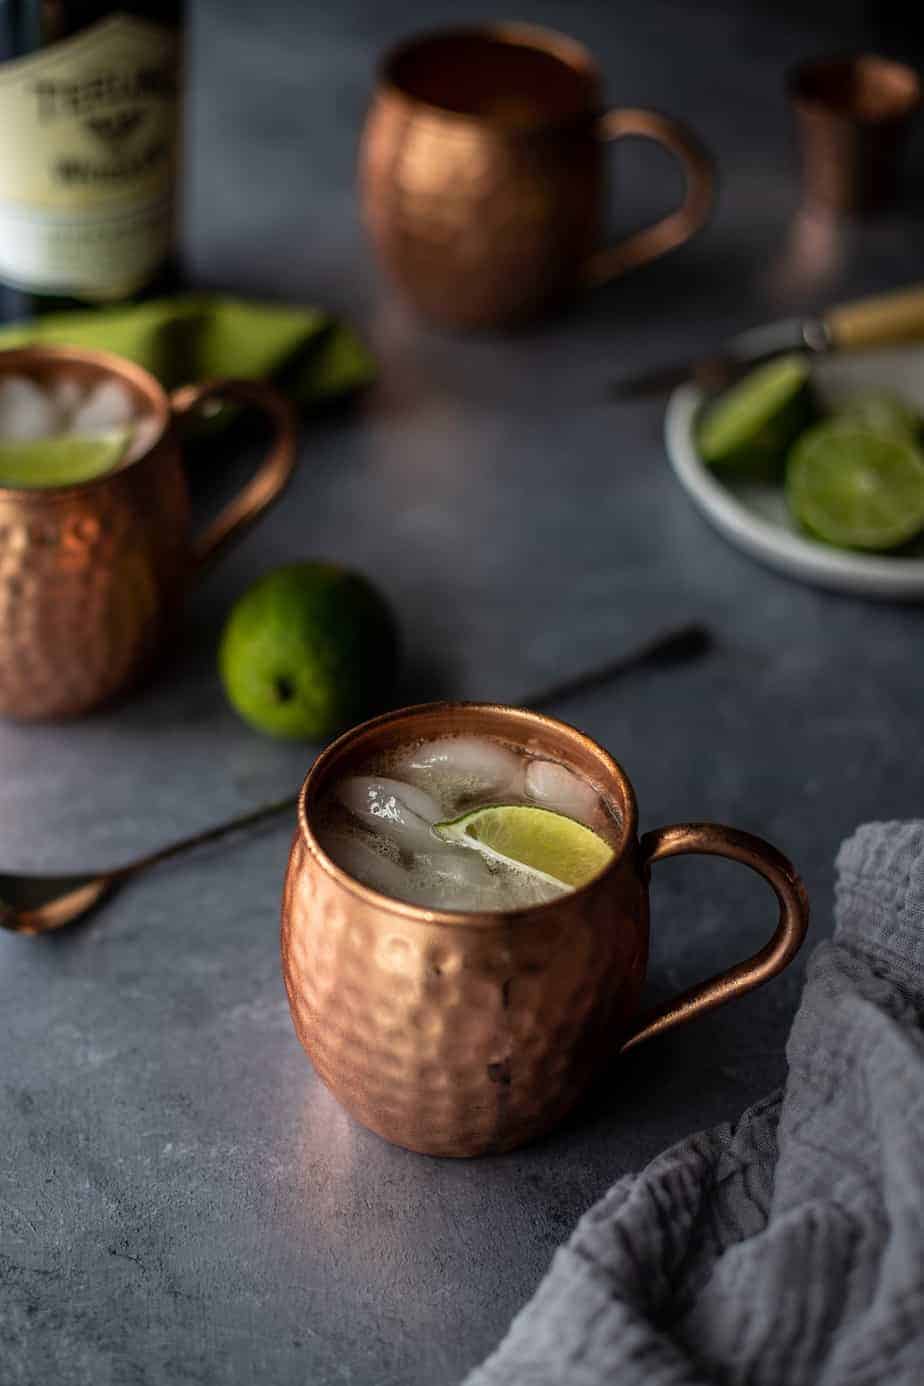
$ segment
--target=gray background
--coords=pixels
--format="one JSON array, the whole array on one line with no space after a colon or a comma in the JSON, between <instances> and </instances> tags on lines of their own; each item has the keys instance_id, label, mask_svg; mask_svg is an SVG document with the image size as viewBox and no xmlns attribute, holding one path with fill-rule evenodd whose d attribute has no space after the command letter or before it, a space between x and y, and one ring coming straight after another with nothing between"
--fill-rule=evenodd
<instances>
[{"instance_id":1,"label":"gray background","mask_svg":"<svg viewBox=\"0 0 924 1386\"><path fill-rule=\"evenodd\" d=\"M384 588L400 613L409 653L406 693L508 699L610 657L659 627L694 618L714 629L713 653L686 668L642 672L560 709L622 759L638 787L643 827L694 816L728 821L770 837L799 864L815 905L814 939L829 930L834 850L859 820L915 814L922 768L920 612L820 594L763 571L714 536L670 477L660 440L661 404L611 405L604 386L621 368L693 351L756 321L922 275L924 152L916 141L903 210L838 236L822 273L809 273L791 160L781 72L795 57L865 42L910 54L888 7L864 29L860 7L836 6L837 23L807 5L524 3L519 16L569 29L598 52L614 102L658 106L689 118L720 158L723 191L714 223L692 246L579 305L566 319L510 338L455 339L420 328L377 285L356 219L351 170L375 55L387 41L420 25L483 14L481 5L213 1L194 6L189 213L190 259L199 282L321 303L356 320L380 354L382 383L353 415L305 428L299 473L285 500L192 599L183 645L157 681L121 707L71 727L0 727L0 823L3 869L103 867L297 786L313 749L272 744L247 731L226 707L213 669L216 637L231 598L268 565L302 556L326 556L360 567ZM471 1163L436 1162L389 1147L351 1123L316 1081L289 1025L277 958L277 911L291 824L164 869L131 888L86 927L49 940L0 939L0 1384L281 1383L448 1386L492 1347L581 1212L616 1178L689 1130L734 1115L784 1076L783 1048L805 961L761 992L626 1060L566 1129L523 1153ZM772 905L761 883L722 863L675 862L655 870L652 991L664 994L742 954L767 933ZM676 174L655 150L623 148L615 158L614 224L639 224L677 196Z\"/></svg>"}]
</instances>

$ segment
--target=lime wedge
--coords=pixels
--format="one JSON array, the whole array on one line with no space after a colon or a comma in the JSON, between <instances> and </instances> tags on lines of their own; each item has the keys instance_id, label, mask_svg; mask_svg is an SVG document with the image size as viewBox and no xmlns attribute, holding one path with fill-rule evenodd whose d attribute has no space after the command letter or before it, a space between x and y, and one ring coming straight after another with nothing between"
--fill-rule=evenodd
<instances>
[{"instance_id":1,"label":"lime wedge","mask_svg":"<svg viewBox=\"0 0 924 1386\"><path fill-rule=\"evenodd\" d=\"M860 392L836 407L831 421L850 429L860 428L878 435L900 437L912 442L918 438L922 421L916 410L904 399L890 390L877 389Z\"/></svg>"},{"instance_id":2,"label":"lime wedge","mask_svg":"<svg viewBox=\"0 0 924 1386\"><path fill-rule=\"evenodd\" d=\"M120 428L92 436L58 435L30 441L0 440L0 486L47 488L74 484L94 478L113 468L122 460L132 435L132 429Z\"/></svg>"},{"instance_id":3,"label":"lime wedge","mask_svg":"<svg viewBox=\"0 0 924 1386\"><path fill-rule=\"evenodd\" d=\"M756 369L706 407L697 428L697 441L702 458L709 466L757 474L774 470L795 438L810 422L813 414L808 365L801 356L792 355L774 359Z\"/></svg>"},{"instance_id":4,"label":"lime wedge","mask_svg":"<svg viewBox=\"0 0 924 1386\"><path fill-rule=\"evenodd\" d=\"M495 805L477 809L457 819L437 824L434 831L447 842L461 843L479 849L485 856L516 865L554 884L562 884L576 888L597 874L611 861L614 854L609 845L588 827L568 817L542 808L520 805Z\"/></svg>"},{"instance_id":5,"label":"lime wedge","mask_svg":"<svg viewBox=\"0 0 924 1386\"><path fill-rule=\"evenodd\" d=\"M876 551L895 549L915 537L924 526L924 457L914 445L899 438L879 435L860 429L851 430L832 420L809 430L793 448L787 465L786 491L789 507L795 519L814 535L838 547Z\"/></svg>"}]
</instances>

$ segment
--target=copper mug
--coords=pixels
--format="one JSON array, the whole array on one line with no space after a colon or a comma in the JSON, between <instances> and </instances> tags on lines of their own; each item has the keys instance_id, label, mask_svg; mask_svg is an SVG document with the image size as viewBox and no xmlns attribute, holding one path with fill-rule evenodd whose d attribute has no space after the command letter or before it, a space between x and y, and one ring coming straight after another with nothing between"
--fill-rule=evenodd
<instances>
[{"instance_id":1,"label":"copper mug","mask_svg":"<svg viewBox=\"0 0 924 1386\"><path fill-rule=\"evenodd\" d=\"M638 837L634 789L622 768L594 741L566 724L530 711L496 705L442 703L389 712L344 734L318 758L303 784L283 897L281 940L283 973L295 1029L319 1076L354 1118L393 1143L431 1155L468 1156L511 1149L547 1131L565 1115L609 1061L632 1047L758 986L787 966L802 943L809 919L805 890L793 867L774 847L746 832L705 822L664 827ZM586 886L542 906L503 913L464 913L423 908L383 896L353 879L327 856L314 836L313 821L320 799L337 779L410 739L440 737L454 733L496 737L566 765L594 785L608 801L620 824L613 862ZM742 862L767 880L779 902L779 918L771 939L755 955L646 1014L638 1014L648 955L650 866L663 858L689 853L711 854Z\"/></svg>"},{"instance_id":2,"label":"copper mug","mask_svg":"<svg viewBox=\"0 0 924 1386\"><path fill-rule=\"evenodd\" d=\"M804 206L812 212L828 214L871 214L893 202L898 188L901 160L912 120L922 103L921 75L911 66L867 53L809 60L789 71L787 82L788 94L795 115L800 154Z\"/></svg>"},{"instance_id":3,"label":"copper mug","mask_svg":"<svg viewBox=\"0 0 924 1386\"><path fill-rule=\"evenodd\" d=\"M584 285L600 284L655 259L688 240L710 215L714 191L713 162L692 133L677 121L649 109L602 109L602 74L584 46L558 33L527 25L505 24L442 32L408 41L386 57L361 142L359 177L362 212L380 261L399 288L423 315L439 323L467 327L507 324L530 317ZM600 249L604 193L604 143L637 135L662 144L680 160L688 186L680 208L609 248Z\"/></svg>"},{"instance_id":4,"label":"copper mug","mask_svg":"<svg viewBox=\"0 0 924 1386\"><path fill-rule=\"evenodd\" d=\"M168 396L152 375L130 361L105 352L49 346L34 346L0 352L0 374L24 375L42 382L65 373L87 384L115 377L131 392L143 421L138 442L117 467L91 480L50 489L0 486L0 715L24 719L58 718L82 714L130 685L152 660L191 583L251 524L282 491L294 466L296 429L292 406L271 386L246 380L214 380L182 387ZM255 406L270 418L275 440L254 476L198 537L190 534L190 507L176 423L212 400Z\"/></svg>"}]
</instances>

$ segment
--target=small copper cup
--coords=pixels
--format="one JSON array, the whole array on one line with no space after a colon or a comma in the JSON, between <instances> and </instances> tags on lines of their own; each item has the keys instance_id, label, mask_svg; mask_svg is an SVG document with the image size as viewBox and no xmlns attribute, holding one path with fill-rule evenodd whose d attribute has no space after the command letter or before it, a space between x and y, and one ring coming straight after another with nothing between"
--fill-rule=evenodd
<instances>
[{"instance_id":1,"label":"small copper cup","mask_svg":"<svg viewBox=\"0 0 924 1386\"><path fill-rule=\"evenodd\" d=\"M635 794L626 774L604 749L574 728L537 713L497 705L441 703L390 712L346 733L318 758L303 785L283 898L281 942L283 973L295 1029L322 1080L356 1119L394 1144L437 1156L468 1156L511 1149L539 1135L561 1120L607 1063L631 1047L765 982L792 961L808 926L808 905L802 883L789 862L772 845L734 828L698 823L656 829L638 840ZM325 854L312 831L316 808L331 783L408 740L458 733L497 737L568 766L598 788L619 820L611 865L583 888L543 906L502 913L465 913L425 909L384 896L352 879ZM648 894L650 865L663 858L688 853L714 854L744 863L771 884L780 908L773 937L753 956L641 1017L637 1012L648 959Z\"/></svg>"},{"instance_id":2,"label":"small copper cup","mask_svg":"<svg viewBox=\"0 0 924 1386\"><path fill-rule=\"evenodd\" d=\"M568 37L530 25L507 24L441 32L409 40L386 56L362 140L358 174L363 215L382 264L397 286L423 315L439 323L465 327L501 325L529 318L583 286L600 284L655 259L688 240L710 215L714 188L713 163L694 135L676 120L647 109L603 109L601 73L587 49ZM688 183L682 205L666 217L609 248L601 250L606 142L637 135L662 144L679 159Z\"/></svg>"},{"instance_id":3,"label":"small copper cup","mask_svg":"<svg viewBox=\"0 0 924 1386\"><path fill-rule=\"evenodd\" d=\"M256 520L284 488L294 465L296 427L291 405L271 386L250 381L214 380L182 387L168 396L153 377L134 363L106 352L48 346L33 346L0 352L0 374L24 375L42 382L66 374L88 384L114 377L131 392L143 421L138 442L116 468L89 481L51 489L0 487L0 715L24 719L62 718L82 714L130 685L153 659L191 583ZM269 416L275 440L255 475L198 537L189 535L189 499L175 423L211 400L253 405Z\"/></svg>"},{"instance_id":4,"label":"small copper cup","mask_svg":"<svg viewBox=\"0 0 924 1386\"><path fill-rule=\"evenodd\" d=\"M807 208L830 214L869 214L893 202L897 191L901 155L912 117L921 104L921 79L912 67L871 54L809 60L791 71L788 78L789 97L795 113L800 154L803 201Z\"/></svg>"}]
</instances>

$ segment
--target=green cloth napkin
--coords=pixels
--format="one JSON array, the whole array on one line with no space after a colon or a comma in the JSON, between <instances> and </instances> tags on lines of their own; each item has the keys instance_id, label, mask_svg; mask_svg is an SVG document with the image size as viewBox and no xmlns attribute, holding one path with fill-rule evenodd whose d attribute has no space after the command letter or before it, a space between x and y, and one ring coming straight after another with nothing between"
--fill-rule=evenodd
<instances>
[{"instance_id":1,"label":"green cloth napkin","mask_svg":"<svg viewBox=\"0 0 924 1386\"><path fill-rule=\"evenodd\" d=\"M215 375L272 379L305 411L338 400L369 383L375 375L374 359L352 330L318 309L256 302L209 294L187 294L126 306L67 312L0 327L0 348L43 343L109 350L130 359L149 370L168 389Z\"/></svg>"}]
</instances>

